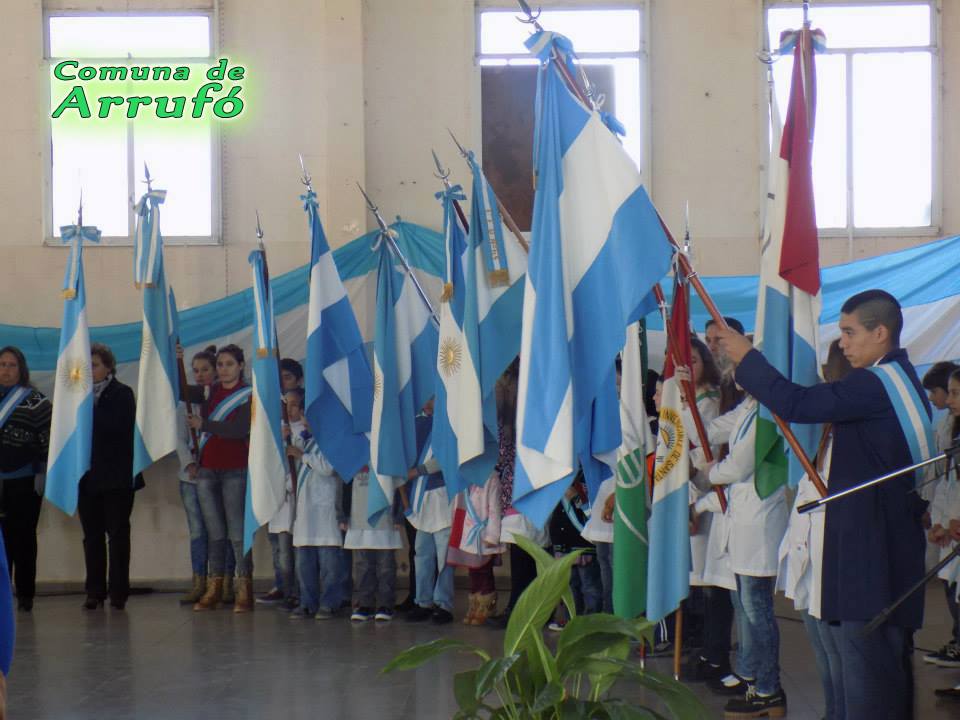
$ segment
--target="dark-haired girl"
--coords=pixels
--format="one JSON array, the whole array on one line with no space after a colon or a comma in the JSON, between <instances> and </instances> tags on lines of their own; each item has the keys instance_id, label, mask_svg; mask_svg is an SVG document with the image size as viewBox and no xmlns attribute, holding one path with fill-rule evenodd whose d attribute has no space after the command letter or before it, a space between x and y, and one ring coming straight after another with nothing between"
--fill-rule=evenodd
<instances>
[{"instance_id":1,"label":"dark-haired girl","mask_svg":"<svg viewBox=\"0 0 960 720\"><path fill-rule=\"evenodd\" d=\"M206 396L203 386L189 386L190 400L201 404L201 414L188 415L187 421L190 427L201 433L197 489L204 522L208 536L208 577L206 593L193 607L198 611L215 609L223 603L224 579L228 541L232 545L237 561L237 588L234 612L250 612L253 608L252 585L252 558L250 553L243 554L243 526L247 479L247 458L251 416L251 389L245 382L243 374L245 364L243 351L234 344L220 348L216 356L216 379Z\"/></svg>"},{"instance_id":2,"label":"dark-haired girl","mask_svg":"<svg viewBox=\"0 0 960 720\"><path fill-rule=\"evenodd\" d=\"M19 609L28 613L32 608L35 592L37 545L36 530L41 509L43 475L48 451L51 405L45 396L32 387L26 359L18 348L9 346L0 349L0 486L3 490L0 494L0 520L9 568L13 572Z\"/></svg>"},{"instance_id":3,"label":"dark-haired girl","mask_svg":"<svg viewBox=\"0 0 960 720\"><path fill-rule=\"evenodd\" d=\"M145 486L141 474L133 478L133 448L136 408L133 390L116 379L116 361L110 347L95 342L91 347L94 404L91 460L90 469L79 482L78 509L84 536L83 544L86 569L86 600L83 605L84 609L91 610L101 607L108 594L113 608L123 610L129 594L130 523L135 491ZM109 557L109 586L108 581L108 553ZM109 538L109 551L105 545Z\"/></svg>"}]
</instances>

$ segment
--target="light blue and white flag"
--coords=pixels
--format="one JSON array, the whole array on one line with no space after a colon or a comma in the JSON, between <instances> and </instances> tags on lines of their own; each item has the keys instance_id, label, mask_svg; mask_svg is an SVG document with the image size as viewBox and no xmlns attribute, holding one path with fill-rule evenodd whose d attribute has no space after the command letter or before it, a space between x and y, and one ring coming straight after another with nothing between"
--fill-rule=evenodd
<instances>
[{"instance_id":1,"label":"light blue and white flag","mask_svg":"<svg viewBox=\"0 0 960 720\"><path fill-rule=\"evenodd\" d=\"M45 498L71 516L76 511L79 482L90 467L93 423L93 390L90 343L86 307L86 298L82 257L83 241L99 243L101 233L97 227L77 225L60 227L62 242L70 244L63 288L64 308L53 394L53 408L47 466Z\"/></svg>"},{"instance_id":2,"label":"light blue and white flag","mask_svg":"<svg viewBox=\"0 0 960 720\"><path fill-rule=\"evenodd\" d=\"M138 379L133 472L135 476L166 455L176 450L177 442L176 410L179 399L179 381L176 363L175 339L171 325L172 318L165 276L159 206L165 200L166 190L151 190L144 194L134 208L137 218L134 251L134 285L143 292L143 316L141 353Z\"/></svg>"},{"instance_id":3,"label":"light blue and white flag","mask_svg":"<svg viewBox=\"0 0 960 720\"><path fill-rule=\"evenodd\" d=\"M370 482L367 509L369 521L373 526L380 514L391 506L396 488L406 482L407 471L417 463L417 453L415 417L434 392L438 334L430 311L417 293L413 281L398 268L385 239L382 235L378 241L379 263L374 342L374 369L373 411L370 443L371 467L376 473L378 482Z\"/></svg>"},{"instance_id":4,"label":"light blue and white flag","mask_svg":"<svg viewBox=\"0 0 960 720\"><path fill-rule=\"evenodd\" d=\"M624 343L626 326L637 318L653 285L669 271L672 251L656 212L641 183L640 173L599 113L584 106L566 86L549 55L556 43L562 56L570 54L569 40L536 32L527 43L540 58L534 166L537 179L529 263L524 298L518 406L517 461L514 482L514 506L541 527L562 496L583 458L605 456L613 465L621 442L619 408L616 398L614 360Z\"/></svg>"},{"instance_id":5,"label":"light blue and white flag","mask_svg":"<svg viewBox=\"0 0 960 720\"><path fill-rule=\"evenodd\" d=\"M498 438L495 392L496 381L519 352L522 314L523 280L526 270L526 255L516 238L504 234L496 198L471 152L468 157L473 177L472 204L469 235L465 232L453 202L464 198L458 185L436 195L443 202L446 264L440 311L440 332L433 434L433 446L451 497L471 484L481 485L486 482L498 459Z\"/></svg>"},{"instance_id":6,"label":"light blue and white flag","mask_svg":"<svg viewBox=\"0 0 960 720\"><path fill-rule=\"evenodd\" d=\"M305 368L306 416L321 451L341 477L348 481L369 462L370 450L368 435L373 401L373 375L356 318L325 236L319 215L316 194L310 190L302 197L311 233L310 287Z\"/></svg>"},{"instance_id":7,"label":"light blue and white flag","mask_svg":"<svg viewBox=\"0 0 960 720\"><path fill-rule=\"evenodd\" d=\"M248 458L248 475L244 537L244 552L252 548L254 532L274 517L285 499L288 465L282 433L282 406L276 328L272 296L264 249L252 251L249 258L253 273L253 296L254 304L252 381L251 422Z\"/></svg>"}]
</instances>

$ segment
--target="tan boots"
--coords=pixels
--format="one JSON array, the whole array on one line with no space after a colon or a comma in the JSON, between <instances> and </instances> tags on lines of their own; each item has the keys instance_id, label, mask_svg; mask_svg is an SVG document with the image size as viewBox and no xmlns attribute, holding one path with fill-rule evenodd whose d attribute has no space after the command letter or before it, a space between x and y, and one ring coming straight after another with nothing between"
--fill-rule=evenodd
<instances>
[{"instance_id":1,"label":"tan boots","mask_svg":"<svg viewBox=\"0 0 960 720\"><path fill-rule=\"evenodd\" d=\"M206 592L207 580L206 576L198 575L194 574L193 577L192 589L183 596L180 600L180 605L195 604L200 600Z\"/></svg>"},{"instance_id":2,"label":"tan boots","mask_svg":"<svg viewBox=\"0 0 960 720\"><path fill-rule=\"evenodd\" d=\"M495 612L497 601L497 596L496 592L485 594L478 594L476 597L476 609L470 623L472 625L484 625L488 617L492 616Z\"/></svg>"},{"instance_id":3,"label":"tan boots","mask_svg":"<svg viewBox=\"0 0 960 720\"><path fill-rule=\"evenodd\" d=\"M477 612L477 598L480 596L476 593L470 593L468 596L468 608L467 613L463 619L463 624L468 625L474 624L474 620Z\"/></svg>"},{"instance_id":4,"label":"tan boots","mask_svg":"<svg viewBox=\"0 0 960 720\"><path fill-rule=\"evenodd\" d=\"M233 604L235 600L235 579L233 575L225 576L224 580L223 601L224 604L229 605Z\"/></svg>"},{"instance_id":5,"label":"tan boots","mask_svg":"<svg viewBox=\"0 0 960 720\"><path fill-rule=\"evenodd\" d=\"M193 611L202 611L219 609L223 602L224 577L220 576L217 576L208 578L205 594L193 605Z\"/></svg>"},{"instance_id":6,"label":"tan boots","mask_svg":"<svg viewBox=\"0 0 960 720\"><path fill-rule=\"evenodd\" d=\"M252 577L238 577L236 580L236 597L233 610L234 613L244 613L253 611L254 607L254 603L252 581Z\"/></svg>"}]
</instances>

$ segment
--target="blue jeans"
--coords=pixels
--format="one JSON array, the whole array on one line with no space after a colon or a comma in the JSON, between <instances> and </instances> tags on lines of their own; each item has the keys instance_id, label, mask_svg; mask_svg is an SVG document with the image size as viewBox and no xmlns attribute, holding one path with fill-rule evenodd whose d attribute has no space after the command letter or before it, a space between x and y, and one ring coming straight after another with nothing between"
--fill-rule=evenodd
<instances>
[{"instance_id":1,"label":"blue jeans","mask_svg":"<svg viewBox=\"0 0 960 720\"><path fill-rule=\"evenodd\" d=\"M292 541L292 534L288 532L267 534L271 545L273 566L275 573L275 585L283 594L284 598L296 597L297 593L296 579L294 563L294 551Z\"/></svg>"},{"instance_id":2,"label":"blue jeans","mask_svg":"<svg viewBox=\"0 0 960 720\"><path fill-rule=\"evenodd\" d=\"M224 576L226 567L226 550L228 543L232 546L237 561L237 574L241 577L252 577L253 570L251 553L243 554L243 529L247 478L246 469L226 470L212 470L203 467L198 474L197 492L208 537L208 571L211 576Z\"/></svg>"},{"instance_id":3,"label":"blue jeans","mask_svg":"<svg viewBox=\"0 0 960 720\"><path fill-rule=\"evenodd\" d=\"M197 484L180 481L180 495L186 515L190 540L190 552L192 571L193 575L207 576L208 539L198 496Z\"/></svg>"},{"instance_id":4,"label":"blue jeans","mask_svg":"<svg viewBox=\"0 0 960 720\"><path fill-rule=\"evenodd\" d=\"M572 566L570 585L578 614L590 614L600 612L603 604L603 590L601 580L601 573L599 565L595 558L590 558L586 564Z\"/></svg>"},{"instance_id":5,"label":"blue jeans","mask_svg":"<svg viewBox=\"0 0 960 720\"><path fill-rule=\"evenodd\" d=\"M907 720L913 717L913 678L908 631L901 627L885 624L865 637L862 630L868 621L841 621L838 627L832 627L836 632L843 673L845 716L851 720L862 718L882 718L886 720Z\"/></svg>"},{"instance_id":6,"label":"blue jeans","mask_svg":"<svg viewBox=\"0 0 960 720\"><path fill-rule=\"evenodd\" d=\"M595 542L597 557L597 561L599 565L602 589L602 612L612 614L613 610L612 590L613 590L613 543Z\"/></svg>"},{"instance_id":7,"label":"blue jeans","mask_svg":"<svg viewBox=\"0 0 960 720\"><path fill-rule=\"evenodd\" d=\"M392 610L396 602L396 555L394 550L356 550L357 559L358 585L358 603L360 607L385 607Z\"/></svg>"},{"instance_id":8,"label":"blue jeans","mask_svg":"<svg viewBox=\"0 0 960 720\"><path fill-rule=\"evenodd\" d=\"M353 578L353 550L343 549L340 558L341 565L339 578L340 594L344 601L352 601L354 587Z\"/></svg>"},{"instance_id":9,"label":"blue jeans","mask_svg":"<svg viewBox=\"0 0 960 720\"><path fill-rule=\"evenodd\" d=\"M833 630L829 624L814 617L804 610L801 614L808 637L814 650L815 660L823 689L825 702L825 720L845 720L843 675L841 660Z\"/></svg>"},{"instance_id":10,"label":"blue jeans","mask_svg":"<svg viewBox=\"0 0 960 720\"><path fill-rule=\"evenodd\" d=\"M454 588L454 567L446 564L446 557L451 531L449 527L433 533L417 530L415 544L416 561L415 566L416 594L416 604L421 607L429 608L435 605L449 612L453 612Z\"/></svg>"},{"instance_id":11,"label":"blue jeans","mask_svg":"<svg viewBox=\"0 0 960 720\"><path fill-rule=\"evenodd\" d=\"M340 593L341 556L343 551L339 546L304 546L296 548L296 563L300 586L300 596L301 608L314 615L321 606L334 612L339 608L343 598Z\"/></svg>"},{"instance_id":12,"label":"blue jeans","mask_svg":"<svg viewBox=\"0 0 960 720\"><path fill-rule=\"evenodd\" d=\"M780 688L779 665L779 630L773 608L775 577L756 577L736 574L737 591L731 595L735 611L740 648L737 654L735 670L740 676L751 680L760 694L768 695L777 692Z\"/></svg>"}]
</instances>

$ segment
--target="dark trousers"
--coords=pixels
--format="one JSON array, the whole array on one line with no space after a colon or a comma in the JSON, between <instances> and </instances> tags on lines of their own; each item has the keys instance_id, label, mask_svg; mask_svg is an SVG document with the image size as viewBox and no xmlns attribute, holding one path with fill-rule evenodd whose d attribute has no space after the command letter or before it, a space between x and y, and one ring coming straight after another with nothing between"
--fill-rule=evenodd
<instances>
[{"instance_id":1,"label":"dark trousers","mask_svg":"<svg viewBox=\"0 0 960 720\"><path fill-rule=\"evenodd\" d=\"M417 530L407 519L404 519L404 526L406 534L408 549L408 592L406 601L414 602L416 591L416 557L415 550Z\"/></svg>"},{"instance_id":2,"label":"dark trousers","mask_svg":"<svg viewBox=\"0 0 960 720\"><path fill-rule=\"evenodd\" d=\"M952 624L951 641L960 645L960 609L958 609L957 592L957 584L944 581L944 585L947 601L948 608L952 619Z\"/></svg>"},{"instance_id":3,"label":"dark trousers","mask_svg":"<svg viewBox=\"0 0 960 720\"><path fill-rule=\"evenodd\" d=\"M709 662L722 668L728 668L731 648L731 634L734 615L733 606L730 599L730 591L724 588L710 586L703 588L704 602L704 620L703 637L704 641L702 656Z\"/></svg>"},{"instance_id":4,"label":"dark trousers","mask_svg":"<svg viewBox=\"0 0 960 720\"><path fill-rule=\"evenodd\" d=\"M2 481L2 496L0 496L0 525L6 550L7 561L13 577L18 600L22 603L33 599L35 595L36 565L37 557L37 527L42 504L42 497L35 492L34 477L25 478L6 479Z\"/></svg>"},{"instance_id":5,"label":"dark trousers","mask_svg":"<svg viewBox=\"0 0 960 720\"><path fill-rule=\"evenodd\" d=\"M486 595L495 592L494 561L492 556L489 561L480 567L469 569L469 592L472 594L482 594Z\"/></svg>"},{"instance_id":6,"label":"dark trousers","mask_svg":"<svg viewBox=\"0 0 960 720\"><path fill-rule=\"evenodd\" d=\"M510 559L510 571L511 591L508 606L511 610L515 606L518 599L522 593L537 576L536 564L533 558L529 555L516 544L510 543L509 547Z\"/></svg>"},{"instance_id":7,"label":"dark trousers","mask_svg":"<svg viewBox=\"0 0 960 720\"><path fill-rule=\"evenodd\" d=\"M844 691L845 717L851 720L862 718L882 718L886 720L911 720L913 716L913 675L911 657L912 631L886 623L865 637L862 632L867 621L841 621L839 625L838 646L842 667Z\"/></svg>"},{"instance_id":8,"label":"dark trousers","mask_svg":"<svg viewBox=\"0 0 960 720\"><path fill-rule=\"evenodd\" d=\"M83 540L86 569L85 589L88 596L103 599L107 597L108 589L111 600L115 602L125 602L129 594L130 534L130 518L134 501L134 489L124 489L90 493L80 491L78 499L78 509L84 536ZM107 573L108 551L105 542L109 538L109 587Z\"/></svg>"}]
</instances>

